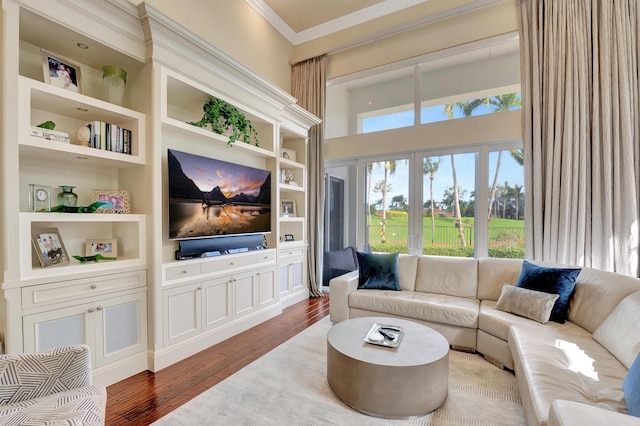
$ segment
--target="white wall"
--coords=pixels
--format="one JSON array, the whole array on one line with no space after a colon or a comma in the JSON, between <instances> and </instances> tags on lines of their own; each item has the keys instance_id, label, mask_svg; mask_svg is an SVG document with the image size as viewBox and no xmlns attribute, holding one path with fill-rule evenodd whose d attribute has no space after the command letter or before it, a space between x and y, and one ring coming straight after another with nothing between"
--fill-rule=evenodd
<instances>
[{"instance_id":1,"label":"white wall","mask_svg":"<svg viewBox=\"0 0 640 426\"><path fill-rule=\"evenodd\" d=\"M147 4L151 5L226 54L262 77L290 93L291 87L291 71L289 60L292 45L253 9L249 4L242 0L146 0ZM144 0L128 0L134 4L139 4Z\"/></svg>"}]
</instances>

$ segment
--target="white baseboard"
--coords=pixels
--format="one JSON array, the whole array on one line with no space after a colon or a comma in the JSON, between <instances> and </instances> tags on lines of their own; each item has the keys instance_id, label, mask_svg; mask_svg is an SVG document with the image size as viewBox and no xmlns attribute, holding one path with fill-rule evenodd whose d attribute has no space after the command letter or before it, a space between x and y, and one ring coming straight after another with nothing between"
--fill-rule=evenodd
<instances>
[{"instance_id":1,"label":"white baseboard","mask_svg":"<svg viewBox=\"0 0 640 426\"><path fill-rule=\"evenodd\" d=\"M299 302L306 300L309 298L309 292L308 290L304 290L299 292L282 297L281 297L280 301L283 307L287 307Z\"/></svg>"},{"instance_id":2,"label":"white baseboard","mask_svg":"<svg viewBox=\"0 0 640 426\"><path fill-rule=\"evenodd\" d=\"M105 366L93 370L92 375L92 382L95 384L101 384L105 386L111 385L148 369L148 361L147 356L148 352L146 350L135 355L111 363Z\"/></svg>"},{"instance_id":3,"label":"white baseboard","mask_svg":"<svg viewBox=\"0 0 640 426\"><path fill-rule=\"evenodd\" d=\"M217 328L171 346L154 351L149 351L149 369L156 372L173 364L197 353L233 336L281 314L283 305L279 303L271 306L254 314L241 317Z\"/></svg>"}]
</instances>

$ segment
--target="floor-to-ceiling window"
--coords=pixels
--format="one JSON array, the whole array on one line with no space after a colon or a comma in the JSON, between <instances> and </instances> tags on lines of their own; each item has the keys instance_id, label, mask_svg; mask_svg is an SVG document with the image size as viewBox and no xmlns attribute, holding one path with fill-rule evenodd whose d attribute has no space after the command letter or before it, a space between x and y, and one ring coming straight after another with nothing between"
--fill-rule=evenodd
<instances>
[{"instance_id":1,"label":"floor-to-ceiling window","mask_svg":"<svg viewBox=\"0 0 640 426\"><path fill-rule=\"evenodd\" d=\"M520 137L519 114L513 110L520 109L518 35L509 35L404 61L377 69L364 70L356 75L339 77L328 82L325 157L331 167L337 161L350 170L350 206L346 209L347 231L360 250L459 256L524 257L524 178Z\"/></svg>"}]
</instances>

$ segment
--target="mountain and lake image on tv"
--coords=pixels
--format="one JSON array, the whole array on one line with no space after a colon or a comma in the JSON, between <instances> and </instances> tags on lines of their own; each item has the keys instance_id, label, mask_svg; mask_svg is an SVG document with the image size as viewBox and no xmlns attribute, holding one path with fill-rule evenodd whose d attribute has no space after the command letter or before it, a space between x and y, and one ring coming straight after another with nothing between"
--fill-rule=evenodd
<instances>
[{"instance_id":1,"label":"mountain and lake image on tv","mask_svg":"<svg viewBox=\"0 0 640 426\"><path fill-rule=\"evenodd\" d=\"M169 218L169 238L174 240L243 234L267 233L271 231L271 175L270 171L169 149L168 154Z\"/></svg>"}]
</instances>

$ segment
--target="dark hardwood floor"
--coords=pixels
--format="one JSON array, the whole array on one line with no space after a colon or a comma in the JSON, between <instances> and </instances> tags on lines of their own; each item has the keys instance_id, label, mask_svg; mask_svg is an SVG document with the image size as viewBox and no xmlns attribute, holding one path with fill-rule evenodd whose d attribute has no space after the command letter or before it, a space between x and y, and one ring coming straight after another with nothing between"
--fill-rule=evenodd
<instances>
[{"instance_id":1,"label":"dark hardwood floor","mask_svg":"<svg viewBox=\"0 0 640 426\"><path fill-rule=\"evenodd\" d=\"M284 309L282 314L257 326L224 341L156 373L144 372L117 383L107 388L106 426L125 425L148 425L213 386L329 314L329 296L301 302Z\"/></svg>"}]
</instances>

